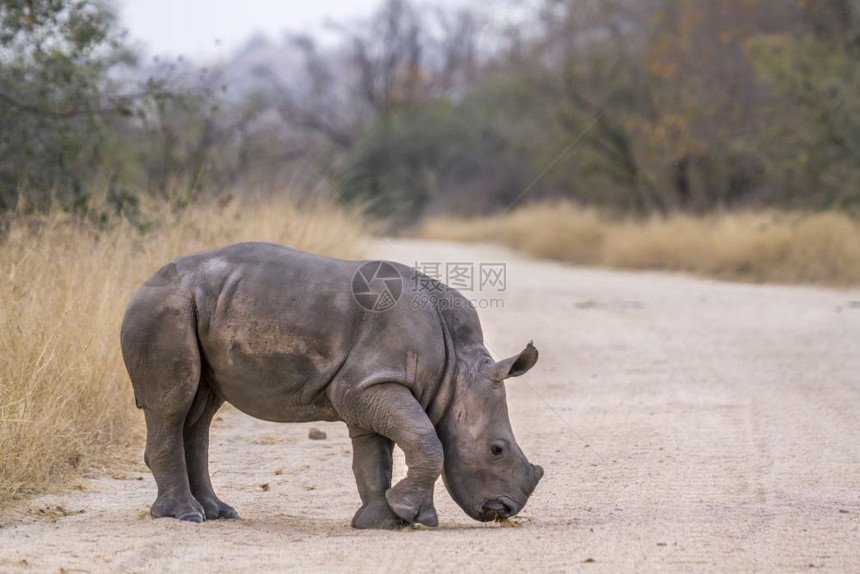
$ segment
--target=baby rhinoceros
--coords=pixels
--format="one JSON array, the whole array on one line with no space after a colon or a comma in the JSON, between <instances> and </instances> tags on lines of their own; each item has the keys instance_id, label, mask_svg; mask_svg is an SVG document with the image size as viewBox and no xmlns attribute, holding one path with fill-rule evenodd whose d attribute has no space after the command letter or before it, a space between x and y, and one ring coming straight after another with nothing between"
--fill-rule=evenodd
<instances>
[{"instance_id":1,"label":"baby rhinoceros","mask_svg":"<svg viewBox=\"0 0 860 574\"><path fill-rule=\"evenodd\" d=\"M253 417L276 422L345 421L353 444L353 470L362 504L351 522L355 528L396 528L408 524L438 525L432 492L440 473L451 496L470 517L483 522L517 515L543 475L543 468L530 463L515 441L509 421L503 380L526 373L536 362L539 354L531 343L518 355L495 362L485 347L478 317L467 298L406 266L389 262L347 261L323 257L272 244L244 243L178 258L161 269L136 292L127 309L121 331L122 354L132 382L137 405L144 410L147 432L145 459L159 490L150 515L190 521L239 517L236 511L217 497L210 481L208 465L209 425L224 400ZM391 487L393 444L402 448L408 469L406 477Z\"/></svg>"}]
</instances>

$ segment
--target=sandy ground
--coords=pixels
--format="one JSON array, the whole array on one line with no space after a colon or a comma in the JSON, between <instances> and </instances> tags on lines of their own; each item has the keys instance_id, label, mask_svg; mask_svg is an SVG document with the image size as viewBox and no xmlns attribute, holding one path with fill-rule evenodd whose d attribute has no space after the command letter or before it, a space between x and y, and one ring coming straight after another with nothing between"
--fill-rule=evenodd
<instances>
[{"instance_id":1,"label":"sandy ground","mask_svg":"<svg viewBox=\"0 0 860 574\"><path fill-rule=\"evenodd\" d=\"M514 526L474 523L452 502L439 481L436 501L442 526L394 532L354 531L348 524L359 502L350 470L351 447L343 424L281 425L256 421L232 409L223 410L213 428L212 465L216 490L243 515L243 520L190 524L147 516L156 488L142 462L120 474L92 477L82 491L38 498L0 516L0 571L278 571L282 570L417 571L776 571L822 569L846 572L860 567L860 291L719 283L670 275L582 269L526 260L500 248L391 240L377 244L373 255L412 264L436 262L507 263L507 289L502 296L505 308L481 311L488 344L497 356L514 354L532 337L542 354L538 365L526 376L507 383L511 420L522 448L547 474ZM328 440L308 441L309 426L325 429Z\"/></svg>"}]
</instances>

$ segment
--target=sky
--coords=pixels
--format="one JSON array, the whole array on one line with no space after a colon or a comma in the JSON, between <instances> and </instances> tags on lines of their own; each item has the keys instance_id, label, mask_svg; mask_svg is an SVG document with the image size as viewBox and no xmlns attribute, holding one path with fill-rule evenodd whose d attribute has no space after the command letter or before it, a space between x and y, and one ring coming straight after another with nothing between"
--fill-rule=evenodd
<instances>
[{"instance_id":1,"label":"sky","mask_svg":"<svg viewBox=\"0 0 860 574\"><path fill-rule=\"evenodd\" d=\"M211 58L227 55L255 32L261 32L273 39L280 39L285 31L311 33L325 32L324 21L328 19L346 22L369 15L378 7L380 0L140 0L118 0L123 27L129 30L132 40L142 42L149 54L163 56L185 56L192 59ZM439 4L458 4L457 0L445 0Z\"/></svg>"}]
</instances>

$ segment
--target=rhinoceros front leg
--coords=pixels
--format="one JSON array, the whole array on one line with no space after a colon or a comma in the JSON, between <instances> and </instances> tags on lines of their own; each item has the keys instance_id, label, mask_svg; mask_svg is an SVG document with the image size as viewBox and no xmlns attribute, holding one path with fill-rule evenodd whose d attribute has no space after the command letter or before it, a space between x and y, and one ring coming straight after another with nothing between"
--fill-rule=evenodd
<instances>
[{"instance_id":1,"label":"rhinoceros front leg","mask_svg":"<svg viewBox=\"0 0 860 574\"><path fill-rule=\"evenodd\" d=\"M393 441L404 451L408 474L394 486L386 490L385 495L389 508L399 517L409 523L419 523L428 526L438 526L438 520L433 501L434 484L442 472L443 450L434 427L418 402L406 387L393 383L377 384L362 390L348 391L332 397L334 405L345 421L352 426L370 430Z\"/></svg>"},{"instance_id":2,"label":"rhinoceros front leg","mask_svg":"<svg viewBox=\"0 0 860 574\"><path fill-rule=\"evenodd\" d=\"M391 510L385 497L386 491L391 487L393 441L379 434L350 426L349 430L353 446L353 462L352 466L362 504L352 519L352 527L360 529L396 529L408 524Z\"/></svg>"}]
</instances>

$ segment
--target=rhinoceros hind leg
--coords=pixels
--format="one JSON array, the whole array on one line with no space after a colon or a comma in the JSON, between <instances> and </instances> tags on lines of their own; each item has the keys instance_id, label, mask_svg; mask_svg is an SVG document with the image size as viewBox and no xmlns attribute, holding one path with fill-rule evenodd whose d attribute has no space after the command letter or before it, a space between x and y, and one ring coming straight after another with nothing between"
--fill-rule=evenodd
<instances>
[{"instance_id":1,"label":"rhinoceros hind leg","mask_svg":"<svg viewBox=\"0 0 860 574\"><path fill-rule=\"evenodd\" d=\"M213 417L224 401L212 393L203 380L198 390L186 421L183 434L186 465L191 493L203 508L206 520L222 519L239 519L237 511L217 497L211 483L208 467L209 429Z\"/></svg>"},{"instance_id":2,"label":"rhinoceros hind leg","mask_svg":"<svg viewBox=\"0 0 860 574\"><path fill-rule=\"evenodd\" d=\"M201 365L193 309L186 299L164 290L154 290L151 294L138 295L127 311L122 330L122 349L137 403L144 411L147 430L147 438L144 458L154 477L158 488L157 498L151 508L153 518L171 517L194 522L203 522L205 510L191 494L186 466L183 432L184 424L194 401L200 381Z\"/></svg>"},{"instance_id":3,"label":"rhinoceros hind leg","mask_svg":"<svg viewBox=\"0 0 860 574\"><path fill-rule=\"evenodd\" d=\"M385 497L385 493L391 486L393 441L379 434L354 427L349 428L353 446L353 470L362 504L352 519L352 527L359 529L397 529L409 525L391 510Z\"/></svg>"},{"instance_id":4,"label":"rhinoceros hind leg","mask_svg":"<svg viewBox=\"0 0 860 574\"><path fill-rule=\"evenodd\" d=\"M169 495L160 494L151 507L150 513L153 518L173 517L183 521L202 523L205 518L203 507L193 497L185 498L179 498Z\"/></svg>"},{"instance_id":5,"label":"rhinoceros hind leg","mask_svg":"<svg viewBox=\"0 0 860 574\"><path fill-rule=\"evenodd\" d=\"M204 521L204 510L198 501L191 495L186 472L182 441L182 424L181 419L177 421L165 421L151 411L146 411L147 427L147 442L145 460L152 472L158 487L158 495L151 508L152 518L173 517L184 521L199 522Z\"/></svg>"}]
</instances>

